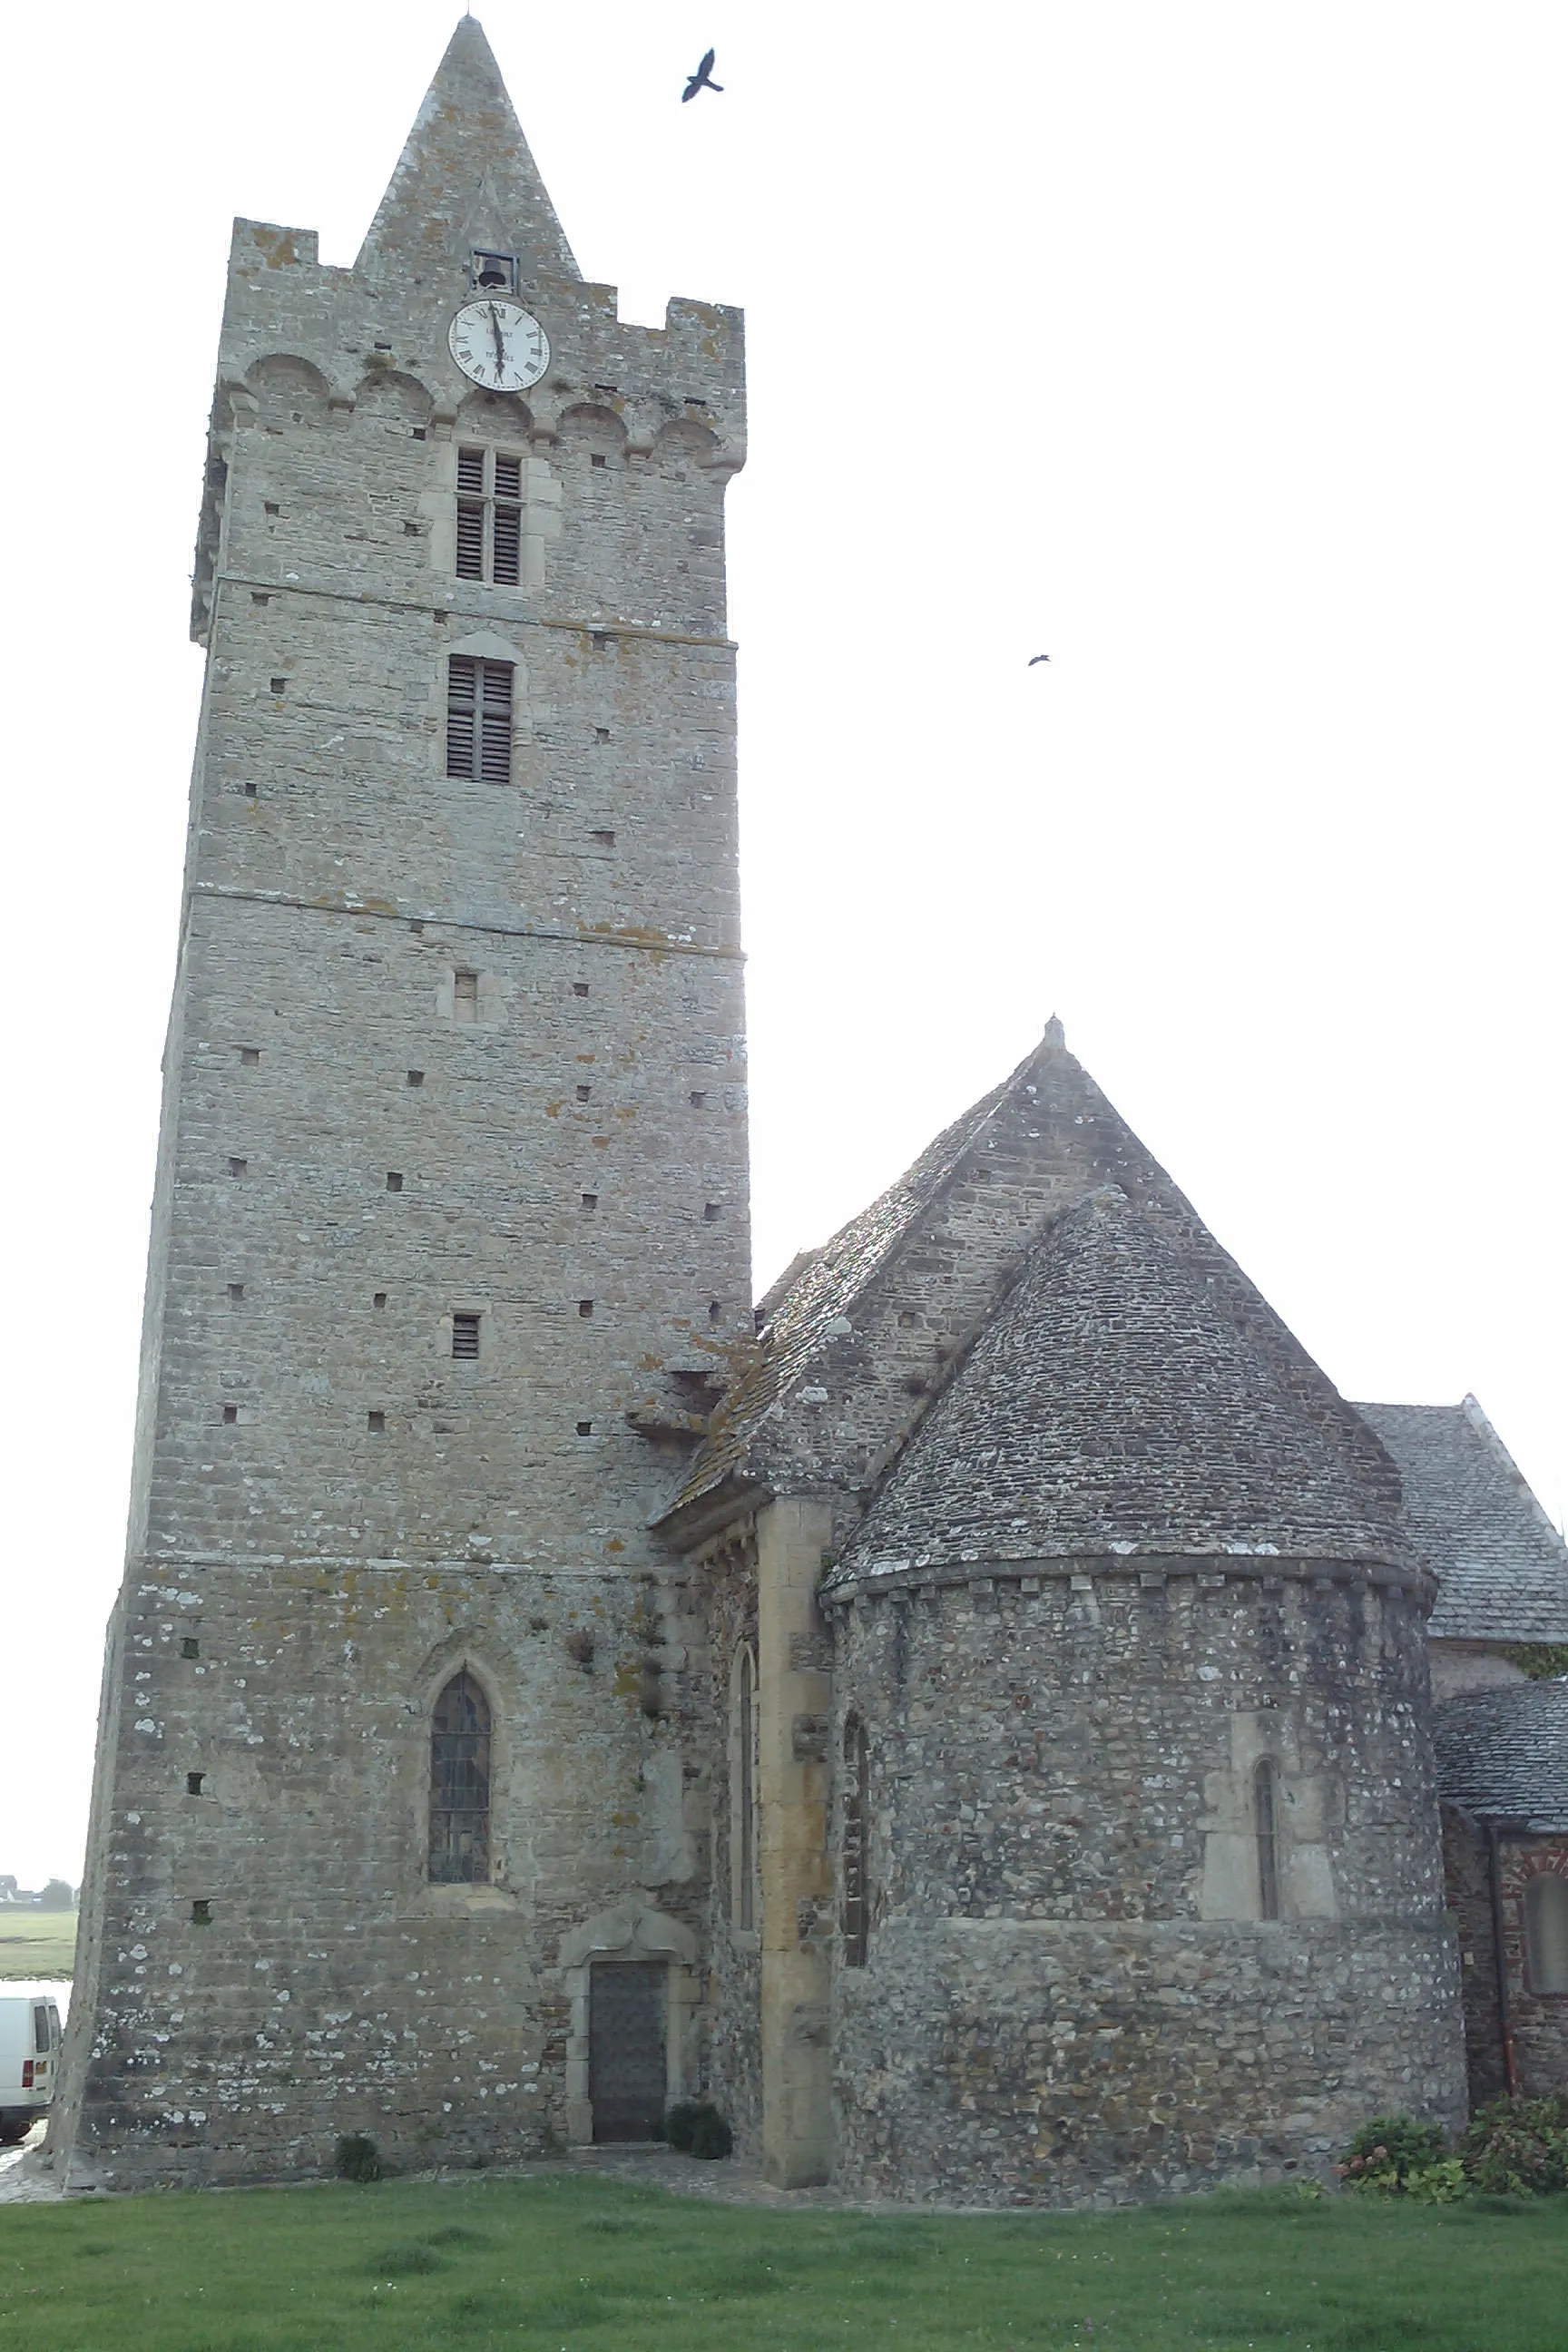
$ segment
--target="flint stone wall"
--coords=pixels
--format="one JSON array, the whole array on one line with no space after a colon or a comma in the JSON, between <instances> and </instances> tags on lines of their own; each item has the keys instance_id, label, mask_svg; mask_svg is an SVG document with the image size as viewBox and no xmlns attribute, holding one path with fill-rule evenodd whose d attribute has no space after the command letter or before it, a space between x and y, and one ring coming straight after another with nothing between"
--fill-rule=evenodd
<instances>
[{"instance_id":1,"label":"flint stone wall","mask_svg":"<svg viewBox=\"0 0 1568 2352\"><path fill-rule=\"evenodd\" d=\"M852 1712L866 1721L871 1747L870 1948L866 1969L835 1968L837 2181L851 2191L967 2201L1086 2203L1320 2167L1362 2120L1394 2106L1451 2125L1465 2112L1456 1952L1445 1915L1423 1653L1426 1584L1305 1579L1280 1561L1268 1579L1190 1561L1166 1577L1140 1561L1135 1571L1065 1573L876 1596L837 1612L837 1743ZM1249 1805L1259 1755L1277 1760L1282 1918L1260 1919Z\"/></svg>"},{"instance_id":2,"label":"flint stone wall","mask_svg":"<svg viewBox=\"0 0 1568 2352\"><path fill-rule=\"evenodd\" d=\"M96 2025L73 2116L76 2175L115 2188L283 2176L330 2168L338 2134L363 2129L400 2165L542 2155L565 2144L571 2013L561 1943L588 1915L652 1909L698 1933L706 1926L705 1790L685 1786L684 1759L708 1741L689 1712L648 1715L647 1664L658 1635L681 1630L679 1597L618 1580L499 1570L273 1567L148 1580L121 1600L113 1680L134 1692L108 1726L117 1800L101 1826L100 1879L79 1994ZM431 1885L426 1875L430 1703L447 1676L466 1663L491 1700L492 1880L485 1885ZM702 2077L701 2019L687 2002L677 2072L687 2085ZM584 1633L595 1641L589 1665L568 1644Z\"/></svg>"}]
</instances>

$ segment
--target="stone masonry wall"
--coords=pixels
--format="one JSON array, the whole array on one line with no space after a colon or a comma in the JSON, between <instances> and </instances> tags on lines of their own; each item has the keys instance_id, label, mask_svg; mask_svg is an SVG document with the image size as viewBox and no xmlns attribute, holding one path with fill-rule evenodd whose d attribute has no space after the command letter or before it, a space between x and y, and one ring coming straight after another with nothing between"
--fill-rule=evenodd
<instances>
[{"instance_id":1,"label":"stone masonry wall","mask_svg":"<svg viewBox=\"0 0 1568 2352\"><path fill-rule=\"evenodd\" d=\"M1094 1567L866 1599L837 1613L836 1754L851 1710L866 1721L871 1748L870 1951L865 1969L836 1967L835 2013L839 2183L856 2191L994 2201L1088 2202L1318 2167L1361 2120L1394 2106L1453 2123L1464 2102L1456 1957L1446 1922L1426 1717L1422 1590L1300 1576L1281 1561L1265 1577L1191 1561L1131 1572ZM1260 1919L1251 1793L1254 1764L1266 1754L1279 1775L1281 1918Z\"/></svg>"},{"instance_id":2,"label":"stone masonry wall","mask_svg":"<svg viewBox=\"0 0 1568 2352\"><path fill-rule=\"evenodd\" d=\"M678 1696L666 1716L647 1712L646 1663L682 1630L679 1594L599 1577L464 1569L316 1568L295 1564L152 1575L121 1604L129 1706L114 1727L116 1801L105 1826L96 2043L75 2146L78 2167L109 2186L306 2172L330 2166L337 2134L361 2128L403 2164L537 2154L563 2144L568 2015L559 1943L586 1916L637 1900L700 1930L707 1905L700 1803L687 1810L682 1771L700 1729ZM484 1682L492 1707L492 1878L482 1887L427 1884L429 1713L436 1692L462 1664ZM694 2084L704 2068L699 2020L681 2070Z\"/></svg>"}]
</instances>

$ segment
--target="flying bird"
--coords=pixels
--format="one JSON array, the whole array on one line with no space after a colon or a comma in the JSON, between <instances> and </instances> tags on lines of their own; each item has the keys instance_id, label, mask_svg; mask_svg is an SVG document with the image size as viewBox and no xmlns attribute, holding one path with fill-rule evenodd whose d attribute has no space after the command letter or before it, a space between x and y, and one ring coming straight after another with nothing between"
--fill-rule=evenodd
<instances>
[{"instance_id":1,"label":"flying bird","mask_svg":"<svg viewBox=\"0 0 1568 2352\"><path fill-rule=\"evenodd\" d=\"M682 102L688 102L704 87L719 94L724 87L710 79L715 60L715 51L711 47L704 55L695 73L689 77L682 95Z\"/></svg>"},{"instance_id":2,"label":"flying bird","mask_svg":"<svg viewBox=\"0 0 1568 2352\"><path fill-rule=\"evenodd\" d=\"M1030 658L1026 666L1033 667L1043 662L1048 662L1051 657L1047 655L1042 654Z\"/></svg>"}]
</instances>

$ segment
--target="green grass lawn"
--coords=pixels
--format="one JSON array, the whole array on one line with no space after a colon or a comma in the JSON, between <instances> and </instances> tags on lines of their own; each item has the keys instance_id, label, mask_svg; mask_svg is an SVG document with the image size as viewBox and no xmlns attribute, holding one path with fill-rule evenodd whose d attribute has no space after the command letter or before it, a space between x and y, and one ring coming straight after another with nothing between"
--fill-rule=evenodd
<instances>
[{"instance_id":1,"label":"green grass lawn","mask_svg":"<svg viewBox=\"0 0 1568 2352\"><path fill-rule=\"evenodd\" d=\"M1310 2204L1288 2192L1236 2193L1105 2216L886 2217L719 2205L593 2177L542 2171L538 2176L0 2207L0 2347L47 2352L836 2352L846 2347L949 2352L949 2347L1139 2347L1139 2352L1562 2352L1568 2340L1568 2198L1517 2210L1370 2206L1345 2197Z\"/></svg>"},{"instance_id":2,"label":"green grass lawn","mask_svg":"<svg viewBox=\"0 0 1568 2352\"><path fill-rule=\"evenodd\" d=\"M37 1979L68 1979L72 1975L78 1917L74 1912L34 1912L0 1918L0 1981Z\"/></svg>"}]
</instances>

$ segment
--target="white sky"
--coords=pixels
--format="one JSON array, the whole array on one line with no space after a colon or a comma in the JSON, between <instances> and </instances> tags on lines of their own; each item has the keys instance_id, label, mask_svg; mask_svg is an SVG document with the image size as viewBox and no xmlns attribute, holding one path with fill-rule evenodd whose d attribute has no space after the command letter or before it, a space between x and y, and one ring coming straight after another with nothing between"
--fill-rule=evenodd
<instances>
[{"instance_id":1,"label":"white sky","mask_svg":"<svg viewBox=\"0 0 1568 2352\"><path fill-rule=\"evenodd\" d=\"M485 24L582 267L649 321L672 290L747 307L753 455L730 495L731 623L740 642L758 1280L844 1221L1062 1014L1071 1045L1345 1392L1447 1402L1474 1389L1555 1516L1568 1500L1563 1064L1563 693L1568 471L1563 224L1568 216L1568 16L1557 2L1034 0L949 12L868 0L525 7L509 0ZM270 0L268 8L84 3L13 21L4 173L9 785L4 958L11 1139L0 1160L11 1301L0 1725L0 1872L79 1874L102 1624L121 1568L144 1248L200 656L186 641L187 586L231 215L320 228L324 259L351 260L453 23L448 0ZM726 94L679 105L680 80L711 40Z\"/></svg>"}]
</instances>

